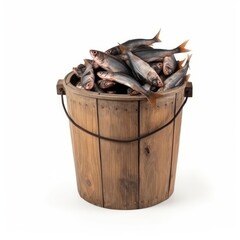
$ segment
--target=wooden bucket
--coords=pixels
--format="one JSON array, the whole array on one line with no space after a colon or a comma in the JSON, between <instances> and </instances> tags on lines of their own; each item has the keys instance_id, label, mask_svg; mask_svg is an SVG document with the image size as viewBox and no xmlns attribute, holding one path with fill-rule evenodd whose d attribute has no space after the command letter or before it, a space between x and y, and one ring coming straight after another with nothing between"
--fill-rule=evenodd
<instances>
[{"instance_id":1,"label":"wooden bucket","mask_svg":"<svg viewBox=\"0 0 240 240\"><path fill-rule=\"evenodd\" d=\"M68 114L72 121L70 125L72 142L78 190L81 197L91 203L105 208L118 209L136 209L149 207L159 203L169 198L174 190L179 143L182 112L180 108L184 102L184 97L192 97L192 88L191 83L186 82L180 87L165 92L158 98L156 107L152 107L143 95L131 96L123 94L101 94L89 91L77 89L74 85L78 79L72 71L66 76L64 80L59 80L57 84L57 92L62 95L62 101L64 105L63 94L67 96ZM114 140L131 140L128 142L123 142L113 141L105 138L110 138ZM154 133L151 132L167 124L163 129ZM177 116L173 121L174 115L179 112ZM149 133L150 136L140 137ZM80 126L84 130L79 130ZM133 138L138 140L131 141Z\"/></svg>"}]
</instances>

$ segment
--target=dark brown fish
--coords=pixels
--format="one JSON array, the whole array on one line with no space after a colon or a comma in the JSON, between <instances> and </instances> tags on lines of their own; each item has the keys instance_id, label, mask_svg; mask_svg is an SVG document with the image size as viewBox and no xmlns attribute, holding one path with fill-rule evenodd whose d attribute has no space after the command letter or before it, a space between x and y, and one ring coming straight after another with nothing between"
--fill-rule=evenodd
<instances>
[{"instance_id":1,"label":"dark brown fish","mask_svg":"<svg viewBox=\"0 0 240 240\"><path fill-rule=\"evenodd\" d=\"M96 74L100 77L100 78L109 80L114 81L129 87L134 90L146 96L150 103L155 106L156 104L156 98L160 96L150 91L145 90L135 79L128 75L127 74L118 72L118 73L115 72L101 71Z\"/></svg>"},{"instance_id":2,"label":"dark brown fish","mask_svg":"<svg viewBox=\"0 0 240 240\"><path fill-rule=\"evenodd\" d=\"M189 67L189 62L191 58L191 55L188 55L186 63L183 67L174 73L166 79L164 83L164 87L163 89L164 91L172 88L176 86L176 85L180 86L184 78L185 77Z\"/></svg>"},{"instance_id":3,"label":"dark brown fish","mask_svg":"<svg viewBox=\"0 0 240 240\"><path fill-rule=\"evenodd\" d=\"M163 61L164 57L177 53L187 52L191 50L186 49L185 46L187 44L188 40L184 42L176 48L168 50L164 49L150 49L134 50L133 53L137 56L141 58L143 60L147 62Z\"/></svg>"},{"instance_id":4,"label":"dark brown fish","mask_svg":"<svg viewBox=\"0 0 240 240\"><path fill-rule=\"evenodd\" d=\"M150 66L155 70L158 75L160 74L163 68L163 62L152 62L154 63L149 63ZM160 77L161 79L161 76Z\"/></svg>"},{"instance_id":5,"label":"dark brown fish","mask_svg":"<svg viewBox=\"0 0 240 240\"><path fill-rule=\"evenodd\" d=\"M177 66L178 64L174 55L170 55L172 56L167 56L164 58L163 65L163 73L167 76L172 74L177 68Z\"/></svg>"},{"instance_id":6,"label":"dark brown fish","mask_svg":"<svg viewBox=\"0 0 240 240\"><path fill-rule=\"evenodd\" d=\"M159 32L151 39L135 39L129 40L121 44L122 45L123 45L129 49L131 51L137 48L148 48L148 46L156 42L161 42L160 38L159 40L160 31L159 29ZM122 52L121 51L118 45L114 47L107 50L106 49L106 53L113 55L118 55Z\"/></svg>"}]
</instances>

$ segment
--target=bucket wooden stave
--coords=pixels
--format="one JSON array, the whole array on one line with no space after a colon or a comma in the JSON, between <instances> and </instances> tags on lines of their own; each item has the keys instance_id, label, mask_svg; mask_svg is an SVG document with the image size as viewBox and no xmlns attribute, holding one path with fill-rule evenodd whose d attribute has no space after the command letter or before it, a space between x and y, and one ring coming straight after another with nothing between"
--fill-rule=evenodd
<instances>
[{"instance_id":1,"label":"bucket wooden stave","mask_svg":"<svg viewBox=\"0 0 240 240\"><path fill-rule=\"evenodd\" d=\"M135 209L149 207L159 203L169 198L174 190L180 134L182 111L173 122L163 129L151 135L140 140L128 143L114 142L98 138L87 133L79 129L70 122L70 126L77 181L78 190L81 197L91 203L102 207L114 209ZM99 135L111 138L125 140L139 137L156 129L162 126L167 122L172 119L182 104L186 95L192 96L192 87L190 83L185 82L182 86L165 92L157 99L156 107L152 107L148 102L144 96L132 96L121 94L101 94L77 89L74 85L76 78L72 71L66 76L64 80L60 80L57 85L58 93L64 91L67 97L68 112L72 119L82 127L89 131Z\"/></svg>"}]
</instances>

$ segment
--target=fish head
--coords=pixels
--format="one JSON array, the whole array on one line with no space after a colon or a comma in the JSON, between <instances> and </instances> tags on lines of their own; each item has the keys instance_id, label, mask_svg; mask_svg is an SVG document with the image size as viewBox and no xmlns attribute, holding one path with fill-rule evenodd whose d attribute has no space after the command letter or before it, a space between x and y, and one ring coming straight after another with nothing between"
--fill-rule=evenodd
<instances>
[{"instance_id":1,"label":"fish head","mask_svg":"<svg viewBox=\"0 0 240 240\"><path fill-rule=\"evenodd\" d=\"M82 77L82 71L76 67L73 67L72 69L75 75L80 78Z\"/></svg>"},{"instance_id":2,"label":"fish head","mask_svg":"<svg viewBox=\"0 0 240 240\"><path fill-rule=\"evenodd\" d=\"M94 60L95 62L96 60L96 63L100 64L104 62L104 57L105 59L104 55L106 54L97 50L90 50L90 54Z\"/></svg>"},{"instance_id":3,"label":"fish head","mask_svg":"<svg viewBox=\"0 0 240 240\"><path fill-rule=\"evenodd\" d=\"M151 82L151 85L159 87L163 86L163 82L158 74L154 71L150 71L147 75L147 79Z\"/></svg>"},{"instance_id":4,"label":"fish head","mask_svg":"<svg viewBox=\"0 0 240 240\"><path fill-rule=\"evenodd\" d=\"M90 90L94 87L94 81L90 80L88 82L87 81L83 87L85 88L83 89Z\"/></svg>"},{"instance_id":5,"label":"fish head","mask_svg":"<svg viewBox=\"0 0 240 240\"><path fill-rule=\"evenodd\" d=\"M177 62L174 55L170 55L172 56L167 56L164 58L163 65L163 73L167 76L172 74L175 70L177 66Z\"/></svg>"},{"instance_id":6,"label":"fish head","mask_svg":"<svg viewBox=\"0 0 240 240\"><path fill-rule=\"evenodd\" d=\"M90 54L93 58L97 57L97 56L99 52L100 51L94 50L90 50Z\"/></svg>"},{"instance_id":7,"label":"fish head","mask_svg":"<svg viewBox=\"0 0 240 240\"><path fill-rule=\"evenodd\" d=\"M154 79L153 81L152 79L152 85L158 87L164 86L163 85L162 81L158 79Z\"/></svg>"},{"instance_id":8,"label":"fish head","mask_svg":"<svg viewBox=\"0 0 240 240\"><path fill-rule=\"evenodd\" d=\"M161 72L163 67L163 63L161 62L155 62L157 63L153 63L149 65L155 70L157 74L161 74L159 73Z\"/></svg>"},{"instance_id":9,"label":"fish head","mask_svg":"<svg viewBox=\"0 0 240 240\"><path fill-rule=\"evenodd\" d=\"M83 64L79 64L77 67L77 69L82 70L83 69L87 67Z\"/></svg>"},{"instance_id":10,"label":"fish head","mask_svg":"<svg viewBox=\"0 0 240 240\"><path fill-rule=\"evenodd\" d=\"M85 75L82 79L81 84L83 87L83 88L87 90L91 90L94 86L94 79L91 75L90 73L89 75Z\"/></svg>"}]
</instances>

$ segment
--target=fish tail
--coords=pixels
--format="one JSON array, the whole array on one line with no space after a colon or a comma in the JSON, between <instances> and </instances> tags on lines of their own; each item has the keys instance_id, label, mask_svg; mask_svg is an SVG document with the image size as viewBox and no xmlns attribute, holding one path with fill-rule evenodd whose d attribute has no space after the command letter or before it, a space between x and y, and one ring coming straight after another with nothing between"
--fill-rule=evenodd
<instances>
[{"instance_id":1,"label":"fish tail","mask_svg":"<svg viewBox=\"0 0 240 240\"><path fill-rule=\"evenodd\" d=\"M178 69L181 69L183 66L184 61L185 63L185 58L184 60L178 61Z\"/></svg>"},{"instance_id":2,"label":"fish tail","mask_svg":"<svg viewBox=\"0 0 240 240\"><path fill-rule=\"evenodd\" d=\"M187 56L187 60L186 63L189 63L192 56L192 54L188 54Z\"/></svg>"},{"instance_id":3,"label":"fish tail","mask_svg":"<svg viewBox=\"0 0 240 240\"><path fill-rule=\"evenodd\" d=\"M183 60L179 61L178 62L178 67L179 69L183 68L183 63L185 67L186 64L189 64L192 54L188 54L187 56L188 57ZM185 61L185 65L184 63Z\"/></svg>"},{"instance_id":4,"label":"fish tail","mask_svg":"<svg viewBox=\"0 0 240 240\"><path fill-rule=\"evenodd\" d=\"M72 68L72 69L75 75L76 75L80 78L81 78L81 74L80 76L78 69L75 67Z\"/></svg>"},{"instance_id":5,"label":"fish tail","mask_svg":"<svg viewBox=\"0 0 240 240\"><path fill-rule=\"evenodd\" d=\"M189 52L190 50L185 48L185 47L188 42L188 40L187 40L182 43L182 44L178 46L179 50L179 52Z\"/></svg>"},{"instance_id":6,"label":"fish tail","mask_svg":"<svg viewBox=\"0 0 240 240\"><path fill-rule=\"evenodd\" d=\"M83 59L85 65L88 64L89 64L89 63L88 59Z\"/></svg>"},{"instance_id":7,"label":"fish tail","mask_svg":"<svg viewBox=\"0 0 240 240\"><path fill-rule=\"evenodd\" d=\"M119 44L119 47L121 54L125 55L129 50L127 47L122 44L117 43Z\"/></svg>"},{"instance_id":8,"label":"fish tail","mask_svg":"<svg viewBox=\"0 0 240 240\"><path fill-rule=\"evenodd\" d=\"M156 42L161 42L160 37L159 39L161 28L155 36L154 36L153 40Z\"/></svg>"},{"instance_id":9,"label":"fish tail","mask_svg":"<svg viewBox=\"0 0 240 240\"><path fill-rule=\"evenodd\" d=\"M186 65L188 69L189 68L190 69L189 63L192 56L192 54L188 54L187 57L187 58L186 62L184 66Z\"/></svg>"}]
</instances>

